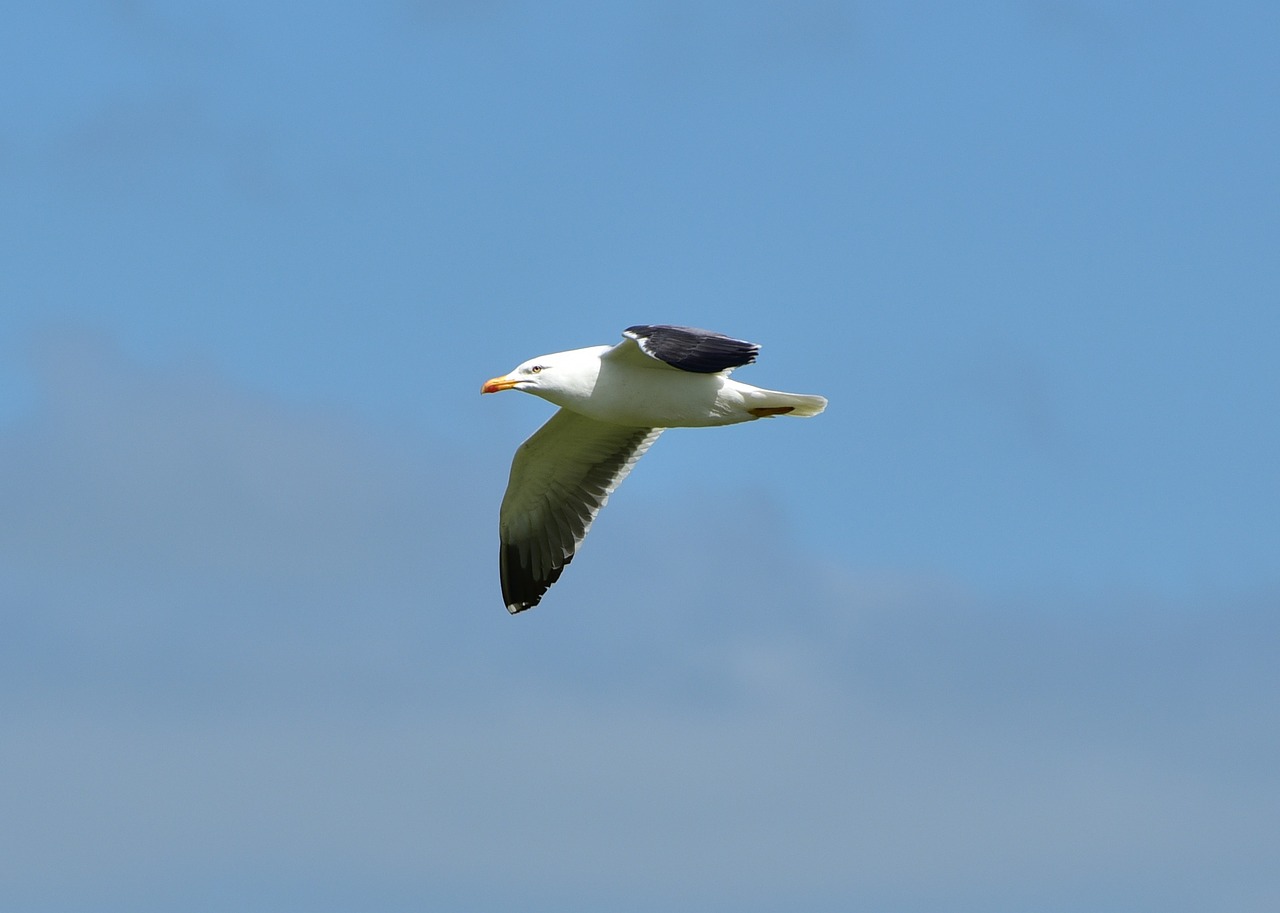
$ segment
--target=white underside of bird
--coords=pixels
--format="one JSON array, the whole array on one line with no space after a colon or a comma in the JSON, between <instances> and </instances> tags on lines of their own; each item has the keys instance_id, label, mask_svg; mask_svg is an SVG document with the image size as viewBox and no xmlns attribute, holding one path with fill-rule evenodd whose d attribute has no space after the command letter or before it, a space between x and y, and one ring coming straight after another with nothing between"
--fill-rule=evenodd
<instances>
[{"instance_id":1,"label":"white underside of bird","mask_svg":"<svg viewBox=\"0 0 1280 913\"><path fill-rule=\"evenodd\" d=\"M728 376L734 368L754 361L759 346L704 330L660 325L629 327L619 345L582 348L533 358L482 386L483 393L514 389L540 396L561 409L517 450L500 513L500 566L504 599L512 614L534 606L572 558L600 508L664 428L730 425L777 415L812 416L824 411L825 397L768 390L737 382Z\"/></svg>"}]
</instances>

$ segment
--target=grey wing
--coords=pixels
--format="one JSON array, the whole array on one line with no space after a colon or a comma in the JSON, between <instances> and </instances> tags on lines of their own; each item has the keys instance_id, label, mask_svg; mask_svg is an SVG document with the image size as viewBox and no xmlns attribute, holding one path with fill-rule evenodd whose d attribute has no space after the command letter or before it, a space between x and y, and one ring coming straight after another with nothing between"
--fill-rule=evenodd
<instances>
[{"instance_id":1,"label":"grey wing","mask_svg":"<svg viewBox=\"0 0 1280 913\"><path fill-rule=\"evenodd\" d=\"M517 450L500 512L500 573L504 601L512 615L536 605L571 560L599 510L662 430L618 425L597 421L562 408Z\"/></svg>"},{"instance_id":2,"label":"grey wing","mask_svg":"<svg viewBox=\"0 0 1280 913\"><path fill-rule=\"evenodd\" d=\"M760 347L755 344L710 331L697 328L665 325L638 325L627 328L623 333L624 337L634 341L645 355L683 371L708 374L726 371L754 362Z\"/></svg>"}]
</instances>

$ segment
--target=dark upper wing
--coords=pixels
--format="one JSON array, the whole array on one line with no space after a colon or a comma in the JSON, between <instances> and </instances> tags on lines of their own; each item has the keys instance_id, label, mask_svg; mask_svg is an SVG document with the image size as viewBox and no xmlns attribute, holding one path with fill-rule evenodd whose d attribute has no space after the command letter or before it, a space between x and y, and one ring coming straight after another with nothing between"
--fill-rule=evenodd
<instances>
[{"instance_id":1,"label":"dark upper wing","mask_svg":"<svg viewBox=\"0 0 1280 913\"><path fill-rule=\"evenodd\" d=\"M504 601L512 614L533 607L561 574L609 496L662 430L608 424L562 409L517 449L500 513L500 574Z\"/></svg>"},{"instance_id":2,"label":"dark upper wing","mask_svg":"<svg viewBox=\"0 0 1280 913\"><path fill-rule=\"evenodd\" d=\"M634 340L645 354L678 369L695 373L716 373L753 363L759 351L758 345L713 332L696 328L664 325L640 325L627 328L623 333L624 337Z\"/></svg>"}]
</instances>

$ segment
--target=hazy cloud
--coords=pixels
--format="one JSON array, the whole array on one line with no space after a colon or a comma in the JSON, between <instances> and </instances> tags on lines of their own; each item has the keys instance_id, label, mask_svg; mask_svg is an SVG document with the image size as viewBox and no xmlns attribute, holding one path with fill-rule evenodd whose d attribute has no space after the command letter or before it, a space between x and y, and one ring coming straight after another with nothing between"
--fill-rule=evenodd
<instances>
[{"instance_id":1,"label":"hazy cloud","mask_svg":"<svg viewBox=\"0 0 1280 913\"><path fill-rule=\"evenodd\" d=\"M1273 594L1227 594L1220 603L1169 605L1118 594L989 596L909 577L873 579L808 559L782 539L775 507L718 494L688 494L676 524L669 505L620 498L552 599L521 618L508 618L495 597L492 468L322 412L306 413L233 388L207 368L135 365L99 339L56 337L36 355L42 394L35 412L0 436L5 663L3 903L28 909L245 903L251 909L332 909L360 899L386 910L445 901L469 909L590 907L625 895L633 908L767 909L791 899L819 909L866 903L893 910L1026 908L1267 909L1280 895L1266 847L1275 835L1280 688Z\"/></svg>"}]
</instances>

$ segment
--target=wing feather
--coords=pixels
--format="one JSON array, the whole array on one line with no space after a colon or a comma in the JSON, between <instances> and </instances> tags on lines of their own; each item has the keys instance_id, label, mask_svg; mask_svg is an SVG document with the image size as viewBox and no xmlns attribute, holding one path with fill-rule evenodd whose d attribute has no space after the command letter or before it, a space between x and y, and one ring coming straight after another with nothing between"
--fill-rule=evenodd
<instances>
[{"instance_id":1,"label":"wing feather","mask_svg":"<svg viewBox=\"0 0 1280 913\"><path fill-rule=\"evenodd\" d=\"M689 327L665 325L638 325L627 328L623 333L624 339L633 341L645 355L669 366L686 372L707 374L723 372L754 362L759 351L759 345L710 331ZM608 353L608 357L616 353L625 357L632 345L624 341Z\"/></svg>"},{"instance_id":2,"label":"wing feather","mask_svg":"<svg viewBox=\"0 0 1280 913\"><path fill-rule=\"evenodd\" d=\"M500 512L500 574L504 601L512 614L536 605L569 564L599 510L662 430L616 425L594 420L562 408L517 450Z\"/></svg>"}]
</instances>

